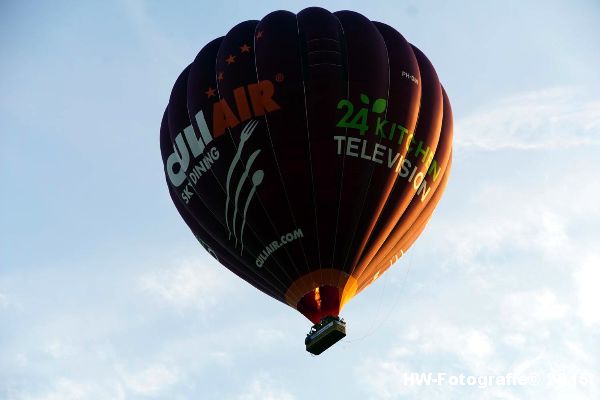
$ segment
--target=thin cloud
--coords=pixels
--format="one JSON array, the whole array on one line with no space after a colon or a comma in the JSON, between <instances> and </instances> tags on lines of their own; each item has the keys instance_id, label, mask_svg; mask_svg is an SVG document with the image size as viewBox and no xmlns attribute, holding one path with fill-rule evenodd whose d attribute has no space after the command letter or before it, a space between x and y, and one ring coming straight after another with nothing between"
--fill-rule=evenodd
<instances>
[{"instance_id":1,"label":"thin cloud","mask_svg":"<svg viewBox=\"0 0 600 400\"><path fill-rule=\"evenodd\" d=\"M573 162L568 164L577 172L576 179L567 179L561 174L561 165L547 162L548 166L545 170L551 179L542 179L524 174L517 178L510 174L496 176L494 180L485 180L480 184L468 188L462 195L464 204L469 204L462 212L468 214L468 219L460 212L449 213L443 218L433 219L431 224L445 240L433 243L447 256L464 265L472 262L483 255L492 256L500 256L510 251L527 250L528 254L536 253L546 259L564 259L570 266L590 250L575 234L580 226L584 232L591 223L600 221L600 183L595 177L595 164ZM588 232L587 238L598 237L598 232Z\"/></svg>"},{"instance_id":2,"label":"thin cloud","mask_svg":"<svg viewBox=\"0 0 600 400\"><path fill-rule=\"evenodd\" d=\"M575 281L577 286L578 305L577 314L583 321L586 326L600 326L600 312L597 307L600 303L600 292L598 288L600 284L600 256L596 254L586 257L583 261L582 266L579 270L575 272Z\"/></svg>"},{"instance_id":3,"label":"thin cloud","mask_svg":"<svg viewBox=\"0 0 600 400\"><path fill-rule=\"evenodd\" d=\"M34 393L14 393L14 398L10 393L8 399L23 400L103 400L107 399L124 400L126 397L123 387L119 384L104 385L89 381L78 381L73 379L63 378L59 378L44 390Z\"/></svg>"},{"instance_id":4,"label":"thin cloud","mask_svg":"<svg viewBox=\"0 0 600 400\"><path fill-rule=\"evenodd\" d=\"M223 278L224 271L217 272L218 265L206 265L205 261L185 260L174 266L155 270L145 274L139 279L140 288L166 303L181 309L190 308L205 309L217 303L218 299L222 299L223 295L228 289L228 278Z\"/></svg>"},{"instance_id":5,"label":"thin cloud","mask_svg":"<svg viewBox=\"0 0 600 400\"><path fill-rule=\"evenodd\" d=\"M1 292L0 293L0 309L9 307L8 306L8 299L6 295Z\"/></svg>"},{"instance_id":6,"label":"thin cloud","mask_svg":"<svg viewBox=\"0 0 600 400\"><path fill-rule=\"evenodd\" d=\"M520 150L541 149L561 149L579 146L600 144L600 99L587 99L582 89L570 87L559 87L550 89L520 93L497 100L484 105L473 113L457 121L455 143L457 147L491 150L516 149Z\"/></svg>"},{"instance_id":7,"label":"thin cloud","mask_svg":"<svg viewBox=\"0 0 600 400\"><path fill-rule=\"evenodd\" d=\"M135 394L145 396L155 396L161 393L171 386L177 383L180 379L178 372L162 364L154 364L134 373L121 371L121 376L127 388Z\"/></svg>"},{"instance_id":8,"label":"thin cloud","mask_svg":"<svg viewBox=\"0 0 600 400\"><path fill-rule=\"evenodd\" d=\"M561 320L569 315L570 307L559 299L554 291L547 288L546 289L512 293L506 296L502 305L502 312L506 320L510 320L512 326L519 327L526 330L531 329L535 329L541 322Z\"/></svg>"},{"instance_id":9,"label":"thin cloud","mask_svg":"<svg viewBox=\"0 0 600 400\"><path fill-rule=\"evenodd\" d=\"M400 360L394 359L392 360L369 360L362 362L356 370L356 374L360 383L365 387L370 394L370 398L386 400L395 398L408 397L414 397L414 393L420 389L416 386L406 385L404 381L405 374L413 372L410 366L405 364Z\"/></svg>"},{"instance_id":10,"label":"thin cloud","mask_svg":"<svg viewBox=\"0 0 600 400\"><path fill-rule=\"evenodd\" d=\"M255 377L245 390L237 398L237 400L293 400L296 398L279 383L274 380L271 376L265 373L261 373L256 377Z\"/></svg>"}]
</instances>

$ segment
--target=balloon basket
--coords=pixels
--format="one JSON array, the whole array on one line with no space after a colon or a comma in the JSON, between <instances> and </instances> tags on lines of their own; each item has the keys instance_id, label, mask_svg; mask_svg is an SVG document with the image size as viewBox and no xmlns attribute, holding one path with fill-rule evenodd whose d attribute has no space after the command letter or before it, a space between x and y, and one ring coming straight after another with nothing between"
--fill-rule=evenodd
<instances>
[{"instance_id":1,"label":"balloon basket","mask_svg":"<svg viewBox=\"0 0 600 400\"><path fill-rule=\"evenodd\" d=\"M319 355L333 345L346 336L346 322L339 317L327 316L321 320L318 324L313 325L305 340L306 350L315 355Z\"/></svg>"}]
</instances>

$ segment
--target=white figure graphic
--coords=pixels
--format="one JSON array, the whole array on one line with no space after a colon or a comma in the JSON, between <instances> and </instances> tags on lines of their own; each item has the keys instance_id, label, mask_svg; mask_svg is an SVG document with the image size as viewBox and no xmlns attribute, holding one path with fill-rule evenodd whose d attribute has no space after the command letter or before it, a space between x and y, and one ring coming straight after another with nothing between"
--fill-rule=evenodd
<instances>
[{"instance_id":1,"label":"white figure graphic","mask_svg":"<svg viewBox=\"0 0 600 400\"><path fill-rule=\"evenodd\" d=\"M243 233L246 221L246 216L249 204L256 191L257 186L261 184L264 177L264 170L258 170L253 173L252 178L252 182L253 186L247 198L243 213L243 219L240 231L241 243L241 255L243 252Z\"/></svg>"},{"instance_id":2,"label":"white figure graphic","mask_svg":"<svg viewBox=\"0 0 600 400\"><path fill-rule=\"evenodd\" d=\"M229 213L229 206L232 194L232 186L231 181L234 171L240 160L244 146L259 123L253 119L243 129L240 136L240 142L234 157L228 171L226 183L226 193L227 197L226 201L225 214L226 225L229 232L229 239L233 233L236 248L239 240L242 254L244 246L243 241L243 234L246 222L246 216L249 205L256 191L256 187L260 185L264 177L264 170L257 170L252 173L251 179L252 187L247 197L243 208L242 219L239 236L236 231L237 220L240 213L240 197L244 184L250 174L252 166L261 151L260 149L253 152L248 159L245 165L243 165L244 170L236 186L233 199L234 212L233 213L233 219L230 226Z\"/></svg>"}]
</instances>

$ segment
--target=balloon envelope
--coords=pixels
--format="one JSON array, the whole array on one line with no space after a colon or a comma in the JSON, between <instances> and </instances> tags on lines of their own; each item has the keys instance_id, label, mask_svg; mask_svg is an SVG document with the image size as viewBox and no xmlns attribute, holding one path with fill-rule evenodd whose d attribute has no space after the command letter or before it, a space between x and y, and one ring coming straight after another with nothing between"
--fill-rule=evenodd
<instances>
[{"instance_id":1,"label":"balloon envelope","mask_svg":"<svg viewBox=\"0 0 600 400\"><path fill-rule=\"evenodd\" d=\"M180 215L206 250L228 269L268 295L297 309L314 323L329 315L337 316L345 303L387 271L408 249L424 229L442 195L449 175L452 146L452 113L448 99L428 58L393 28L351 11L332 12L319 8L308 8L296 14L278 10L257 21L245 21L233 27L227 34L208 43L176 79L160 129L161 152L170 195Z\"/></svg>"}]
</instances>

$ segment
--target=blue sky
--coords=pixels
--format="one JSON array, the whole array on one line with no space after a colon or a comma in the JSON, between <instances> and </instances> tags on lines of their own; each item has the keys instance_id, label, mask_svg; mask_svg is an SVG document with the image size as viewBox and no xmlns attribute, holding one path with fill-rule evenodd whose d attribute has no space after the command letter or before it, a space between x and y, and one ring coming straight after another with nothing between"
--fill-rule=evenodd
<instances>
[{"instance_id":1,"label":"blue sky","mask_svg":"<svg viewBox=\"0 0 600 400\"><path fill-rule=\"evenodd\" d=\"M600 201L600 155L600 54L598 48L600 5L597 1L483 2L404 1L182 2L3 2L0 8L0 183L0 399L305 399L311 396L356 399L588 399L600 396ZM165 185L158 143L159 122L175 78L204 44L244 19L259 19L272 10L285 8L296 12L309 5L320 5L332 10L351 9L392 25L430 57L451 99L455 120L454 168L445 196L423 236L397 266L344 308L349 336L317 359L303 350L303 338L310 325L299 313L270 299L226 271L201 249L171 204ZM481 376L514 374L532 379L526 385L481 387L404 383L405 374L422 373Z\"/></svg>"}]
</instances>

